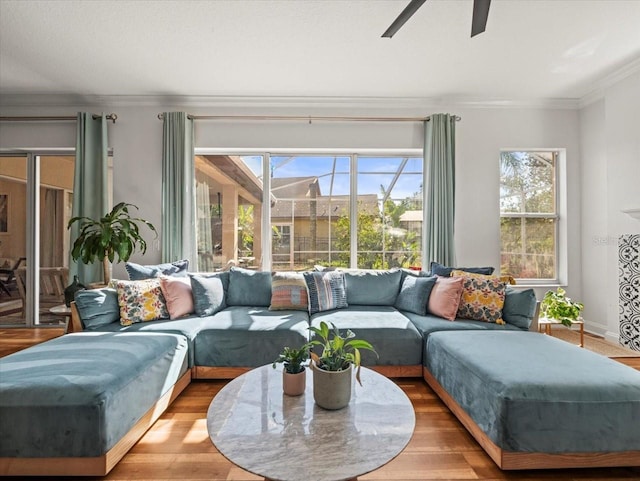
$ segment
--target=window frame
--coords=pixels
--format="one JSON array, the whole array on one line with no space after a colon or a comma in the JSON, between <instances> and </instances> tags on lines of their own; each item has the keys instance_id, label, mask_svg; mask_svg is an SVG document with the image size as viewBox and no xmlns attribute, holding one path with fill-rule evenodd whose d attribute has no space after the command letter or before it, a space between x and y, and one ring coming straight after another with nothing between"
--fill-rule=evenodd
<instances>
[{"instance_id":1,"label":"window frame","mask_svg":"<svg viewBox=\"0 0 640 481\"><path fill-rule=\"evenodd\" d=\"M553 153L555 158L554 185L554 213L535 213L503 212L499 206L499 218L540 219L555 219L554 234L555 238L554 251L555 276L551 278L515 278L517 285L536 287L555 287L567 284L567 193L566 170L566 149L562 148L501 148L498 159L500 163L503 152L522 152L533 153L538 152ZM500 231L500 252L502 252L502 235ZM499 176L502 171L499 167Z\"/></svg>"}]
</instances>

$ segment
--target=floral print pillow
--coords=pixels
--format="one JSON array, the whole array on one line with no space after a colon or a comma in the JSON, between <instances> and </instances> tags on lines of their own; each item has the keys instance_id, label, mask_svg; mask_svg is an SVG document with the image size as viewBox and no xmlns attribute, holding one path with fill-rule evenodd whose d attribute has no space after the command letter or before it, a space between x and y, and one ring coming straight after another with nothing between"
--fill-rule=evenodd
<instances>
[{"instance_id":1,"label":"floral print pillow","mask_svg":"<svg viewBox=\"0 0 640 481\"><path fill-rule=\"evenodd\" d=\"M161 290L160 281L158 278L136 281L127 281L121 280L117 281L116 286L120 311L121 325L128 326L134 323L151 321L162 319L169 318L166 302Z\"/></svg>"}]
</instances>

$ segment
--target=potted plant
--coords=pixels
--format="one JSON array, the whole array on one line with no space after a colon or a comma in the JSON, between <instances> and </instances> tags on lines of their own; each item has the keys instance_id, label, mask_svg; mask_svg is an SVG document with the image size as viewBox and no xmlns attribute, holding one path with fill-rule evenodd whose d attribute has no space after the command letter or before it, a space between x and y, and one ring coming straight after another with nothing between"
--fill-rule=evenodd
<instances>
[{"instance_id":1,"label":"potted plant","mask_svg":"<svg viewBox=\"0 0 640 481\"><path fill-rule=\"evenodd\" d=\"M572 323L580 318L580 314L584 306L582 303L573 301L566 296L566 292L563 288L558 287L556 292L552 291L547 291L541 303L540 307L543 314L546 318L555 320L568 327L570 327Z\"/></svg>"},{"instance_id":2,"label":"potted plant","mask_svg":"<svg viewBox=\"0 0 640 481\"><path fill-rule=\"evenodd\" d=\"M360 349L369 350L377 354L372 345L367 341L355 339L355 334L349 329L343 336L336 326L331 323L331 330L328 324L323 321L319 327L308 327L316 336L309 344L313 346L320 346L322 351L319 355L312 351L310 355L313 361L314 399L319 406L328 409L340 409L348 405L351 397L351 377L354 365L356 368L356 379L361 385L360 374L361 358Z\"/></svg>"},{"instance_id":3,"label":"potted plant","mask_svg":"<svg viewBox=\"0 0 640 481\"><path fill-rule=\"evenodd\" d=\"M277 363L283 363L283 390L286 395L295 396L301 395L305 391L306 383L306 371L304 363L309 357L309 344L307 343L298 349L294 349L286 346L272 365L275 370Z\"/></svg>"},{"instance_id":4,"label":"potted plant","mask_svg":"<svg viewBox=\"0 0 640 481\"><path fill-rule=\"evenodd\" d=\"M73 245L71 255L73 260L81 260L84 264L92 263L97 260L103 262L104 284L110 283L110 265L117 257L119 261L127 261L133 252L138 249L145 254L147 245L140 233L140 225L145 225L157 235L155 227L149 222L141 218L135 218L130 215L129 208L133 207L137 210L137 206L123 202L121 202L102 218L96 220L88 217L74 217L68 221L68 230L75 222L80 222L80 232Z\"/></svg>"}]
</instances>

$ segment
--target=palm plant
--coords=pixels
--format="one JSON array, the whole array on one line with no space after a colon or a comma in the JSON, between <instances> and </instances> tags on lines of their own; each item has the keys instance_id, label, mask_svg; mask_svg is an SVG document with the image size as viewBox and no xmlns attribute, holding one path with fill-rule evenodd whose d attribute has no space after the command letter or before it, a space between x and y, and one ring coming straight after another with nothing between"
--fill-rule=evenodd
<instances>
[{"instance_id":1,"label":"palm plant","mask_svg":"<svg viewBox=\"0 0 640 481\"><path fill-rule=\"evenodd\" d=\"M68 221L68 230L76 222L80 222L80 232L72 247L71 256L76 262L79 258L84 264L102 261L105 285L110 282L110 263L113 263L117 256L118 262L127 261L138 248L144 255L147 247L146 242L140 233L139 223L146 226L157 235L155 227L149 222L141 218L135 218L130 215L129 208L133 207L138 211L138 207L132 204L121 202L115 206L108 214L98 220L87 217L74 217Z\"/></svg>"}]
</instances>

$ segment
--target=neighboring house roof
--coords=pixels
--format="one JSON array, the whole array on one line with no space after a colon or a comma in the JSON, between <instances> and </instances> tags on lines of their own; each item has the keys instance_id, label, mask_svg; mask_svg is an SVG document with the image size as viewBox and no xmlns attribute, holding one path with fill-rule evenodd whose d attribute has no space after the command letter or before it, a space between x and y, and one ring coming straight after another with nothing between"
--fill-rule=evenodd
<instances>
[{"instance_id":1,"label":"neighboring house roof","mask_svg":"<svg viewBox=\"0 0 640 481\"><path fill-rule=\"evenodd\" d=\"M271 218L292 218L292 204L296 204L293 214L294 218L310 218L312 202L309 197L294 199L290 198L284 199L277 196L277 200L271 211ZM328 218L330 214L332 218L349 215L349 195L335 195L333 196L320 196L316 198L316 214L317 218ZM379 214L378 205L378 197L376 194L358 195L358 211L374 215Z\"/></svg>"},{"instance_id":2,"label":"neighboring house roof","mask_svg":"<svg viewBox=\"0 0 640 481\"><path fill-rule=\"evenodd\" d=\"M399 218L400 222L422 222L423 218L423 210L407 210Z\"/></svg>"},{"instance_id":3,"label":"neighboring house roof","mask_svg":"<svg viewBox=\"0 0 640 481\"><path fill-rule=\"evenodd\" d=\"M271 178L271 192L276 198L299 199L308 198L310 195L310 185L315 184L317 191L317 195L320 195L320 188L317 177L313 176L307 177L275 177Z\"/></svg>"}]
</instances>

